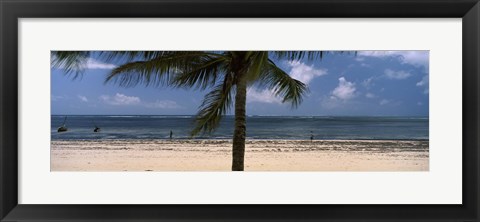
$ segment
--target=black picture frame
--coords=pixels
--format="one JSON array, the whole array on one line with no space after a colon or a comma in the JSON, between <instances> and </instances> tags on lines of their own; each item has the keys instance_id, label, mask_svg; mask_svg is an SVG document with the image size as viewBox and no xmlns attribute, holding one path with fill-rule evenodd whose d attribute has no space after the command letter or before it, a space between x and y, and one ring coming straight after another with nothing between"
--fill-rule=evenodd
<instances>
[{"instance_id":1,"label":"black picture frame","mask_svg":"<svg viewBox=\"0 0 480 222\"><path fill-rule=\"evenodd\" d=\"M0 221L154 221L288 221L479 221L479 122L479 98L480 6L477 0L295 0L144 0L140 1L130 0L110 1L106 0L0 0L1 31L0 44L1 49L0 102ZM463 138L463 196L463 204L459 205L32 205L18 204L18 103L18 18L87 18L182 17L206 17L223 18L230 17L275 18L281 17L294 18L332 17L389 18L462 18L463 52L462 78Z\"/></svg>"}]
</instances>

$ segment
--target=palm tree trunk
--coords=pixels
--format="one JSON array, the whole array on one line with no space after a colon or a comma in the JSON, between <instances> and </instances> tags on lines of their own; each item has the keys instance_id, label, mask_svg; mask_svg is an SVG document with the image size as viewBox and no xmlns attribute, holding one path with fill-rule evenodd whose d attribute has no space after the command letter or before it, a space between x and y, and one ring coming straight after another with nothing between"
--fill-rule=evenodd
<instances>
[{"instance_id":1,"label":"palm tree trunk","mask_svg":"<svg viewBox=\"0 0 480 222\"><path fill-rule=\"evenodd\" d=\"M246 79L243 75L239 75L236 86L235 105L235 125L233 138L232 157L232 171L244 171L245 142L246 134L246 102L247 86Z\"/></svg>"}]
</instances>

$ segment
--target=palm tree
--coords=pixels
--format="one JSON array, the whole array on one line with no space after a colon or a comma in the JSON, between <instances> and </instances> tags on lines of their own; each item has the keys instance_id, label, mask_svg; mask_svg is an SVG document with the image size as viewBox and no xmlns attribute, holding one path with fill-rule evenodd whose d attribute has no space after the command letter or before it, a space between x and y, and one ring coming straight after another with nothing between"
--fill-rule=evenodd
<instances>
[{"instance_id":1,"label":"palm tree","mask_svg":"<svg viewBox=\"0 0 480 222\"><path fill-rule=\"evenodd\" d=\"M104 82L113 82L123 87L129 87L137 85L153 86L157 87L166 85L181 88L210 89L199 108L195 121L195 126L191 133L192 137L201 133L210 133L217 128L223 115L227 113L234 103L235 122L234 127L232 151L232 171L244 171L244 165L246 126L246 105L247 87L254 85L269 89L277 96L282 97L282 102L291 104L292 108L296 108L301 102L304 95L307 91L307 85L291 77L274 63L272 59L296 61L305 58L312 59L321 58L325 52L319 51L219 51L115 51L113 52L98 52L98 57L106 61L115 62L122 64L111 71ZM74 74L74 78L79 77L88 59L94 52L80 51L57 51L52 54L52 66L65 68L67 74Z\"/></svg>"}]
</instances>

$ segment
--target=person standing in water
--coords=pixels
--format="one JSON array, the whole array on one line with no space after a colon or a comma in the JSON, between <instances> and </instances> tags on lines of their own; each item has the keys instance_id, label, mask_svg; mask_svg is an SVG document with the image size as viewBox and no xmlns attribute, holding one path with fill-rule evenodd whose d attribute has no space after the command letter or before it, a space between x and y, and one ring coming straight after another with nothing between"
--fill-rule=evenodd
<instances>
[{"instance_id":1,"label":"person standing in water","mask_svg":"<svg viewBox=\"0 0 480 222\"><path fill-rule=\"evenodd\" d=\"M314 138L313 131L310 131L311 134L310 139L312 143Z\"/></svg>"},{"instance_id":2,"label":"person standing in water","mask_svg":"<svg viewBox=\"0 0 480 222\"><path fill-rule=\"evenodd\" d=\"M173 133L174 132L170 131L170 135L169 138L172 139L173 135Z\"/></svg>"}]
</instances>

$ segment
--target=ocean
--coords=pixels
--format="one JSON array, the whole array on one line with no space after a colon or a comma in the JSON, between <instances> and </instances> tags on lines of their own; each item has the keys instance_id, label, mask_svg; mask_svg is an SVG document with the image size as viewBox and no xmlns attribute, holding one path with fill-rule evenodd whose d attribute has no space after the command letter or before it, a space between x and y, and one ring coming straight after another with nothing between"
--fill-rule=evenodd
<instances>
[{"instance_id":1,"label":"ocean","mask_svg":"<svg viewBox=\"0 0 480 222\"><path fill-rule=\"evenodd\" d=\"M314 139L339 140L429 140L429 117L355 117L319 116L248 116L247 121L247 139L276 139L299 140L309 140L312 134ZM174 139L190 139L190 132L193 128L194 116L172 116L162 115L142 116L126 115L122 116L90 115L76 115L68 116L65 124L69 131L58 133L56 129L64 123L65 116L51 115L51 140L85 140L108 139L168 139L171 130ZM232 139L234 120L234 116L225 116L218 129L210 135L197 135L195 139ZM94 132L95 126L101 127L101 132Z\"/></svg>"}]
</instances>

